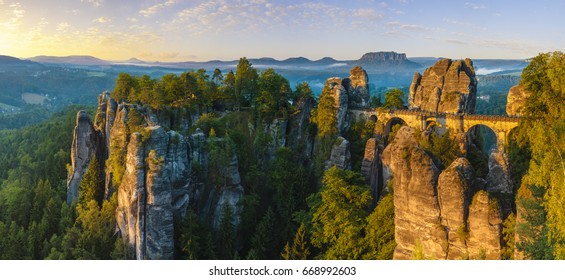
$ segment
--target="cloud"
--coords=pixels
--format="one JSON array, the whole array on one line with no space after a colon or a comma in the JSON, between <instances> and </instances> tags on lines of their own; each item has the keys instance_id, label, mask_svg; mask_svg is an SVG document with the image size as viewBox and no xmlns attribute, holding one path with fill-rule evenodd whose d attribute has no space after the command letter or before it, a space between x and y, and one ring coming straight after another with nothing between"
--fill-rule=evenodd
<instances>
[{"instance_id":1,"label":"cloud","mask_svg":"<svg viewBox=\"0 0 565 280\"><path fill-rule=\"evenodd\" d=\"M356 17L368 19L379 19L383 18L383 15L378 13L376 10L372 9L358 9L353 11L353 16Z\"/></svg>"},{"instance_id":2,"label":"cloud","mask_svg":"<svg viewBox=\"0 0 565 280\"><path fill-rule=\"evenodd\" d=\"M451 39L446 39L445 42L458 45L468 45L468 43L463 41Z\"/></svg>"},{"instance_id":3,"label":"cloud","mask_svg":"<svg viewBox=\"0 0 565 280\"><path fill-rule=\"evenodd\" d=\"M68 13L74 15L78 15L82 12L79 11L81 10L75 9L71 10L65 10L65 13Z\"/></svg>"},{"instance_id":4,"label":"cloud","mask_svg":"<svg viewBox=\"0 0 565 280\"><path fill-rule=\"evenodd\" d=\"M20 3L14 3L9 5L10 10L7 10L2 13L2 10L0 13L1 18L5 18L5 21L0 20L0 28L4 28L10 31L16 31L20 27L23 22L23 18L26 11L22 7Z\"/></svg>"},{"instance_id":5,"label":"cloud","mask_svg":"<svg viewBox=\"0 0 565 280\"><path fill-rule=\"evenodd\" d=\"M58 24L56 30L60 32L64 32L68 30L71 26L68 22L62 22Z\"/></svg>"},{"instance_id":6,"label":"cloud","mask_svg":"<svg viewBox=\"0 0 565 280\"><path fill-rule=\"evenodd\" d=\"M465 2L465 6L474 10L484 9L488 8L483 4L477 4L470 2Z\"/></svg>"},{"instance_id":7,"label":"cloud","mask_svg":"<svg viewBox=\"0 0 565 280\"><path fill-rule=\"evenodd\" d=\"M402 24L404 25L400 25L400 28L408 30L419 31L424 31L429 29L425 27L420 25L410 24Z\"/></svg>"},{"instance_id":8,"label":"cloud","mask_svg":"<svg viewBox=\"0 0 565 280\"><path fill-rule=\"evenodd\" d=\"M90 4L95 7L98 7L102 5L104 1L105 0L81 0L81 2L85 3L85 2Z\"/></svg>"},{"instance_id":9,"label":"cloud","mask_svg":"<svg viewBox=\"0 0 565 280\"><path fill-rule=\"evenodd\" d=\"M468 27L474 29L482 30L486 30L486 28L480 26L469 22L467 22L456 20L449 18L444 18L443 21L450 24L463 26Z\"/></svg>"},{"instance_id":10,"label":"cloud","mask_svg":"<svg viewBox=\"0 0 565 280\"><path fill-rule=\"evenodd\" d=\"M176 0L167 0L166 2L157 4L147 8L139 11L139 15L140 14L146 17L150 16L156 13L160 10L164 8L169 7L175 4L176 2Z\"/></svg>"},{"instance_id":11,"label":"cloud","mask_svg":"<svg viewBox=\"0 0 565 280\"><path fill-rule=\"evenodd\" d=\"M107 23L112 21L112 19L104 16L102 17L100 17L92 21L94 22L103 23Z\"/></svg>"},{"instance_id":12,"label":"cloud","mask_svg":"<svg viewBox=\"0 0 565 280\"><path fill-rule=\"evenodd\" d=\"M300 29L314 31L321 30L325 32L329 30L360 29L373 29L376 23L385 17L377 8L348 8L341 5L318 2L301 2L289 4L259 0L242 0L238 1L216 0L201 2L200 3L184 9L177 13L175 19L167 24L170 29L188 30L191 34L196 36L209 33L219 33L228 31L247 32L256 32L262 30L272 30L276 29L287 30Z\"/></svg>"}]
</instances>

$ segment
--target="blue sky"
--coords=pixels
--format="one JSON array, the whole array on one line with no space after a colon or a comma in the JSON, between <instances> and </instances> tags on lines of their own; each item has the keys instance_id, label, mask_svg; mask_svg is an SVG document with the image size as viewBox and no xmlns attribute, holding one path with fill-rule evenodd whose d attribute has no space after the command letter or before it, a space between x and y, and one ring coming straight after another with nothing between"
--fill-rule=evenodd
<instances>
[{"instance_id":1,"label":"blue sky","mask_svg":"<svg viewBox=\"0 0 565 280\"><path fill-rule=\"evenodd\" d=\"M56 1L0 0L0 54L22 57L41 55L93 55L104 59L123 60L133 57L149 61L202 61L216 59L236 59L243 56L284 58L302 56L313 59L329 56L339 59L358 59L364 52L390 50L406 53L409 57L426 56L461 58L529 58L546 51L565 50L565 1L478 1L420 1L412 0L362 1L358 0L338 1L216 0L203 1L161 0L62 0Z\"/></svg>"}]
</instances>

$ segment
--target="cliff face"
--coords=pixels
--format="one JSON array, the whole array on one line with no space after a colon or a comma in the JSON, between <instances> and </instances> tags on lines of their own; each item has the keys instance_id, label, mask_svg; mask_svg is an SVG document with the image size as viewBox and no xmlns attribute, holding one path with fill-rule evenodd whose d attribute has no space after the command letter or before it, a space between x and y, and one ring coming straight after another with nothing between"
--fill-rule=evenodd
<instances>
[{"instance_id":1,"label":"cliff face","mask_svg":"<svg viewBox=\"0 0 565 280\"><path fill-rule=\"evenodd\" d=\"M84 111L77 112L76 125L74 129L73 140L71 151L71 166L68 174L67 183L67 203L70 204L78 198L78 194L80 181L87 169L93 157L97 156L99 163L103 156L101 145L102 136L95 128L88 113Z\"/></svg>"},{"instance_id":2,"label":"cliff face","mask_svg":"<svg viewBox=\"0 0 565 280\"><path fill-rule=\"evenodd\" d=\"M472 61L468 59L457 61L453 61L450 59L443 59L424 71L423 76L419 73L415 73L410 89L409 98L409 107L412 109L419 109L434 112L463 113L474 113L476 96L477 82Z\"/></svg>"},{"instance_id":3,"label":"cliff face","mask_svg":"<svg viewBox=\"0 0 565 280\"><path fill-rule=\"evenodd\" d=\"M343 135L348 131L351 125L352 117L349 113L349 110L360 109L367 109L369 105L369 87L368 76L365 70L358 65L350 70L350 77L346 78L338 78L336 77L327 79L326 86L330 88L335 101L335 105L337 109L337 130Z\"/></svg>"},{"instance_id":4,"label":"cliff face","mask_svg":"<svg viewBox=\"0 0 565 280\"><path fill-rule=\"evenodd\" d=\"M510 88L508 93L507 100L506 113L509 115L521 115L524 106L527 98L532 94L527 91L523 85L517 85Z\"/></svg>"},{"instance_id":5,"label":"cliff face","mask_svg":"<svg viewBox=\"0 0 565 280\"><path fill-rule=\"evenodd\" d=\"M105 194L107 199L115 193L118 199L118 207L116 211L117 225L125 244L129 245L134 252L137 259L172 259L174 255L174 216L182 217L190 207L205 220L210 221L213 228L217 228L222 214L222 205L232 206L234 225L238 227L241 207L239 202L243 195L243 190L239 174L237 156L233 155L229 164L226 168L226 186L212 187L193 179L192 161L206 167L208 155L205 136L200 130L191 137L186 137L166 127L186 128L192 117L184 112L178 112L170 116L163 116L139 106L130 104L118 104L105 93L100 96L94 125L86 113L81 111L77 116L77 123L72 151L72 163L68 183L68 198L69 204L78 198L78 186L91 159L96 155L102 164L106 174Z\"/></svg>"},{"instance_id":6,"label":"cliff face","mask_svg":"<svg viewBox=\"0 0 565 280\"><path fill-rule=\"evenodd\" d=\"M485 188L485 181L475 178L474 170L466 158L459 158L454 161L444 170L440 171L430 156L419 147L413 128L404 126L397 133L394 139L384 150L382 155L383 173L390 173L394 187L395 223L395 237L397 245L393 259L412 259L416 250L421 250L426 258L435 259L458 259L477 258L500 259L501 242L501 205L485 191L477 191Z\"/></svg>"}]
</instances>

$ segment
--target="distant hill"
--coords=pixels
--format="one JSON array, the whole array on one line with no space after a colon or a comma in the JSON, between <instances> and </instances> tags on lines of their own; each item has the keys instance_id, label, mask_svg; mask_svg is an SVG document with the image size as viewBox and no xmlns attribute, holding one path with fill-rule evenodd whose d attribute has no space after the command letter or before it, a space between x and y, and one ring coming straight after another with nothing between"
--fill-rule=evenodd
<instances>
[{"instance_id":1,"label":"distant hill","mask_svg":"<svg viewBox=\"0 0 565 280\"><path fill-rule=\"evenodd\" d=\"M52 56L38 56L30 58L30 60L41 63L50 64L65 64L84 65L88 66L105 65L109 65L113 63L105 60L104 60L91 56L84 56L74 55L72 56L66 56L62 57Z\"/></svg>"},{"instance_id":2,"label":"distant hill","mask_svg":"<svg viewBox=\"0 0 565 280\"><path fill-rule=\"evenodd\" d=\"M23 60L13 57L0 55L0 72L15 72L19 73L24 72L34 72L39 71L45 68L42 64L27 60Z\"/></svg>"}]
</instances>

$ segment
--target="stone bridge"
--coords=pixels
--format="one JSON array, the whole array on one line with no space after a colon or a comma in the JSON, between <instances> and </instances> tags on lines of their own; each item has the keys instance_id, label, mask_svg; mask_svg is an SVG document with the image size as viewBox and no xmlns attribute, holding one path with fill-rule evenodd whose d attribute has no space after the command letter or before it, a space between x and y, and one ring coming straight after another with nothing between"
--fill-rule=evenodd
<instances>
[{"instance_id":1,"label":"stone bridge","mask_svg":"<svg viewBox=\"0 0 565 280\"><path fill-rule=\"evenodd\" d=\"M368 119L374 115L380 124L385 133L389 132L394 121L399 119L406 124L412 127L423 131L430 126L434 126L454 132L458 135L467 135L472 128L481 125L485 126L492 130L496 136L497 140L497 148L502 152L508 144L508 137L511 131L518 126L520 117L515 116L482 115L468 114L438 113L418 110L392 110L379 108L371 114L367 110L362 116Z\"/></svg>"},{"instance_id":2,"label":"stone bridge","mask_svg":"<svg viewBox=\"0 0 565 280\"><path fill-rule=\"evenodd\" d=\"M377 121L381 124L382 128L376 127L377 132L389 133L395 120L399 120L412 127L423 131L430 126L435 126L438 128L455 132L455 135L459 134L466 135L474 127L481 125L485 126L492 130L497 139L497 148L502 152L508 144L508 137L511 131L518 126L520 120L519 116L480 115L476 114L438 113L420 110L394 110L380 108L376 109L358 109L350 110L349 113L355 119L361 119Z\"/></svg>"}]
</instances>

